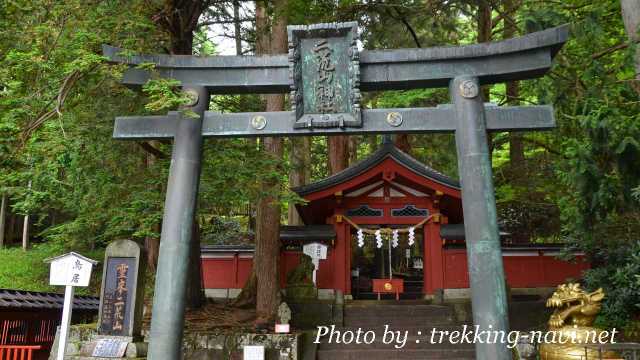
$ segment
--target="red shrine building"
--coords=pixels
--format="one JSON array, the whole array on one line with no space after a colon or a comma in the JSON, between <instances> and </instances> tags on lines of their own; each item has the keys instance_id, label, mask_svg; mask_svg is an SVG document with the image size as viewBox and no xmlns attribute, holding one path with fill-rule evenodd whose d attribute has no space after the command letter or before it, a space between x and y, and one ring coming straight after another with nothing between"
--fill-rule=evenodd
<instances>
[{"instance_id":1,"label":"red shrine building","mask_svg":"<svg viewBox=\"0 0 640 360\"><path fill-rule=\"evenodd\" d=\"M327 245L326 259L320 260L316 282L320 298L332 298L339 290L347 298L359 299L375 298L374 279L397 279L403 283L400 298L430 298L437 294L447 298L470 297L460 185L457 181L419 162L388 142L369 157L339 173L317 182L293 189L307 203L296 205L305 226L281 226L281 279L284 288L286 275L299 264L304 243L319 242ZM558 246L531 244L510 244L508 234L501 233L504 269L508 285L513 293L527 293L544 292L570 279L577 280L589 265L579 253L574 262L566 262L555 258L561 252ZM251 271L253 248L246 246L203 246L202 251L202 264L205 293L211 297L234 297L239 293ZM379 245L375 235L369 233L381 228L401 230L395 247L387 235ZM358 229L367 229L364 239L363 244L358 241ZM411 245L406 230L414 226L414 241Z\"/></svg>"}]
</instances>

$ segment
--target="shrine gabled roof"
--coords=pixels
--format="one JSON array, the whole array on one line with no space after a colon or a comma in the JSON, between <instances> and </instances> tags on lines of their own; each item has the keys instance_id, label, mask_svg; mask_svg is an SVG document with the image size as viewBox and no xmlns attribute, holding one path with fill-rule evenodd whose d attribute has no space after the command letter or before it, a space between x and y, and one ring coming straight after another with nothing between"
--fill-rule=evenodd
<instances>
[{"instance_id":1,"label":"shrine gabled roof","mask_svg":"<svg viewBox=\"0 0 640 360\"><path fill-rule=\"evenodd\" d=\"M384 144L376 151L368 157L344 170L322 180L309 184L293 188L292 191L296 192L299 196L303 196L329 188L347 181L363 173L379 164L388 158L391 158L407 168L422 176L435 182L460 191L460 185L458 181L424 164L397 148L393 143L389 142Z\"/></svg>"},{"instance_id":2,"label":"shrine gabled roof","mask_svg":"<svg viewBox=\"0 0 640 360\"><path fill-rule=\"evenodd\" d=\"M33 311L34 310L54 310L63 308L64 299L64 295L53 293L38 292L6 289L0 289L0 309L16 310L16 309ZM99 307L100 298L91 296L81 296L75 295L73 306L74 310L97 311Z\"/></svg>"}]
</instances>

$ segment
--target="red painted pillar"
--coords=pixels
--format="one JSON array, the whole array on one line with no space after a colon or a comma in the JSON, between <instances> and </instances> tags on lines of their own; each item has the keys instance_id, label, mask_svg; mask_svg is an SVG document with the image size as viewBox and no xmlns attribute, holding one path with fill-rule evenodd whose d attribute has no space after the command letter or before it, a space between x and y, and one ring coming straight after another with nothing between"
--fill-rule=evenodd
<instances>
[{"instance_id":1,"label":"red painted pillar","mask_svg":"<svg viewBox=\"0 0 640 360\"><path fill-rule=\"evenodd\" d=\"M440 237L440 222L429 222L424 228L424 260L423 275L424 282L423 289L423 293L430 295L433 295L437 289L443 289L444 285L444 273L443 254L442 241Z\"/></svg>"},{"instance_id":2,"label":"red painted pillar","mask_svg":"<svg viewBox=\"0 0 640 360\"><path fill-rule=\"evenodd\" d=\"M434 287L433 280L431 276L431 268L432 262L430 259L434 251L431 243L428 228L430 224L426 224L423 228L423 287L423 294L427 294L430 295L434 293Z\"/></svg>"},{"instance_id":3,"label":"red painted pillar","mask_svg":"<svg viewBox=\"0 0 640 360\"><path fill-rule=\"evenodd\" d=\"M344 295L351 295L351 249L352 251L351 242L351 229L352 231L350 224L344 223L344 236L345 242L344 240L345 252L345 287L343 291Z\"/></svg>"},{"instance_id":4,"label":"red painted pillar","mask_svg":"<svg viewBox=\"0 0 640 360\"><path fill-rule=\"evenodd\" d=\"M333 282L334 282L333 287L336 290L341 290L345 295L347 286L346 287L347 279L346 281L347 273L347 250L346 243L349 241L346 239L345 222L338 218L335 225L336 235L336 240L334 248L334 265L335 263Z\"/></svg>"}]
</instances>

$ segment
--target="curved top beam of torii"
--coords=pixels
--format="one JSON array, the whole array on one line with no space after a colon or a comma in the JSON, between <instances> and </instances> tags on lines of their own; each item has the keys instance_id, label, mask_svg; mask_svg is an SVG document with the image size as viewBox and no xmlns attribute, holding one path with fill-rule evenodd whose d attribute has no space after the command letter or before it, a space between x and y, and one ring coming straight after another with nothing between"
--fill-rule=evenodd
<instances>
[{"instance_id":1,"label":"curved top beam of torii","mask_svg":"<svg viewBox=\"0 0 640 360\"><path fill-rule=\"evenodd\" d=\"M542 76L551 66L553 57L568 39L568 24L500 42L459 46L416 49L366 50L360 52L360 90L365 91L375 91L448 86L450 80L460 75L477 76L482 84L487 84L526 79ZM219 56L203 57L183 55L147 55L125 56L126 51L104 44L103 53L111 62L135 65L154 63L161 76L177 79L184 84L206 86L210 93L238 94L249 93L288 93L290 89L289 66L287 55L265 56ZM147 70L132 67L125 72L122 83L135 87L143 84L151 77Z\"/></svg>"}]
</instances>

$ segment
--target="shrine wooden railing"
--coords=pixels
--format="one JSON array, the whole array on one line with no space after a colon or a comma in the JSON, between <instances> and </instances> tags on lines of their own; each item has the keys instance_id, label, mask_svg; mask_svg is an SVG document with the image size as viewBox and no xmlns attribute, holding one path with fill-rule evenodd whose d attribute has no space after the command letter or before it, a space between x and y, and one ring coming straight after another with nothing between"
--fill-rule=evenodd
<instances>
[{"instance_id":1,"label":"shrine wooden railing","mask_svg":"<svg viewBox=\"0 0 640 360\"><path fill-rule=\"evenodd\" d=\"M44 345L53 343L55 336L56 328L59 322L59 319L42 319L38 320L32 319L11 319L7 320L0 320L0 346L10 345L37 344Z\"/></svg>"},{"instance_id":2,"label":"shrine wooden railing","mask_svg":"<svg viewBox=\"0 0 640 360\"><path fill-rule=\"evenodd\" d=\"M40 350L41 346L13 345L0 345L0 360L32 360L34 351Z\"/></svg>"}]
</instances>

